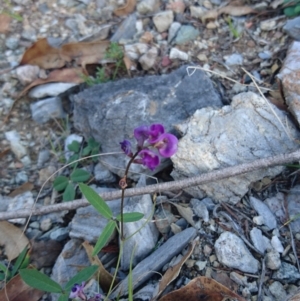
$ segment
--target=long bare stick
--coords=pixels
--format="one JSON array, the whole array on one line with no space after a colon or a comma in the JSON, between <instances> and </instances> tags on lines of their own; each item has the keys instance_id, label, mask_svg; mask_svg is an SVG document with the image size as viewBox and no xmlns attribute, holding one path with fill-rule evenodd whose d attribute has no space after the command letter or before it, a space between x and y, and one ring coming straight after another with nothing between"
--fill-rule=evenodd
<instances>
[{"instance_id":1,"label":"long bare stick","mask_svg":"<svg viewBox=\"0 0 300 301\"><path fill-rule=\"evenodd\" d=\"M170 182L128 189L126 189L125 196L126 197L141 195L151 193L176 190L180 190L185 188L207 183L242 174L256 170L273 166L280 165L300 160L300 150L288 154L284 154L257 160L249 163L246 163L214 171L197 176L181 180ZM35 209L25 209L0 213L0 220L6 220L16 218L23 218L32 215L43 215L49 213L65 210L71 210L90 205L85 199L79 199L70 202L51 205ZM101 197L107 201L118 199L121 197L121 191L115 191L111 192L107 192L101 193Z\"/></svg>"}]
</instances>

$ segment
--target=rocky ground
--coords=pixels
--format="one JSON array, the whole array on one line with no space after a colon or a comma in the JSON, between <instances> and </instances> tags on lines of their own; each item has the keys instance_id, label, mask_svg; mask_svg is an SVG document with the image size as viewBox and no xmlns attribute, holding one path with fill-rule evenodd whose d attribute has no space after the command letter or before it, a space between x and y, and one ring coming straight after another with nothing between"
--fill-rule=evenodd
<instances>
[{"instance_id":1,"label":"rocky ground","mask_svg":"<svg viewBox=\"0 0 300 301\"><path fill-rule=\"evenodd\" d=\"M296 150L299 138L298 125L294 121L286 121L286 108L276 76L282 67L293 39L298 39L296 26L288 23L280 1L174 1L143 0L138 2L131 14L117 17L116 10L126 5L126 1L20 1L14 1L1 3L4 14L0 19L0 66L3 71L0 77L1 92L0 99L0 167L0 211L10 211L32 205L43 184L51 174L64 165L67 146L74 139L79 141L92 135L101 143L103 152L118 151L118 143L140 122L162 120L168 130L175 130L183 136L178 154L172 159L175 169L171 175L176 179L244 162L243 158L250 160ZM299 188L297 173L281 168L224 182L217 186L204 186L186 191L179 196L170 192L162 195L154 217L159 220L167 215L172 228L157 224L159 232L151 226L141 235L147 252L156 246L158 238L167 238L178 230L187 228L186 238L200 237L191 257L187 261L180 275L169 290L181 287L197 276L212 277L248 300L283 300L296 291L300 280L298 258L300 225L294 223L290 229L281 225L288 219L286 212L289 202L289 213L298 214L297 192ZM51 86L49 92L45 87L19 99L10 114L9 119L5 120L15 99L24 87L24 76L15 69L5 73L5 69L17 66L25 50L39 39L47 37L57 44L83 41L108 40L120 43L131 62L130 73L121 73L116 77L124 81L104 84L85 91L86 85L74 85L68 92L57 91ZM56 259L63 246L65 253L80 247L81 238L94 243L103 221L88 207L69 212L65 211L32 218L25 233L28 238L35 241L37 255L33 255L33 263L62 283L69 277L62 268L65 263L63 253ZM95 176L92 181L100 193L112 188L118 188L117 181L122 172L115 169L114 162L120 168L124 167L124 160L114 158L107 161L89 162L84 166ZM249 74L253 76L269 100L275 105L278 117L287 127L294 140L285 141L284 132L274 120L260 97L251 93L241 97L238 93L255 90ZM38 199L38 206L61 202L61 196L52 188L51 181L43 189ZM163 263L165 272L167 262L184 249L186 242L179 237L167 247L173 250ZM74 266L88 264L83 249L71 255L69 264L76 273ZM163 94L173 107L179 109L166 118L168 111L157 110ZM141 99L153 109L146 119L139 119ZM107 253L101 258L107 269L111 269L115 261L115 253ZM196 71L195 77L189 77L183 66L198 66L211 72ZM170 181L170 167L160 170L159 181ZM150 212L152 201L150 195L145 195L145 207L136 210ZM126 106L116 105L111 91L118 92ZM216 154L221 148L227 156L205 157L200 151ZM190 204L193 214L185 213L177 203ZM146 256L152 266L164 254L162 248L154 259ZM109 123L111 119L120 120L127 118L121 132L119 123ZM249 107L260 112L258 117L249 116ZM232 103L232 115L222 106ZM95 112L105 115L100 121L95 119ZM24 219L15 221L22 228L26 224ZM125 94L129 87L134 92L132 97ZM225 128L226 137L219 134L219 128ZM159 279L143 279L152 285ZM123 268L128 267L128 258L123 258ZM246 144L245 149L234 151L235 147ZM230 10L215 11L230 4ZM30 83L30 74L25 74L26 84ZM128 200L129 206L138 201L134 198ZM200 95L192 106L188 105L187 98L191 102ZM265 139L261 141L258 133L265 133ZM111 202L111 206L118 213L118 206ZM112 132L99 131L107 126ZM176 202L172 209L167 201ZM86 223L86 214L93 222ZM216 205L221 200L228 205ZM197 114L193 113L198 109L205 109ZM175 100L171 94L178 93ZM143 300L149 300L141 293ZM195 169L199 162L204 163ZM142 169L136 171L147 173Z\"/></svg>"}]
</instances>

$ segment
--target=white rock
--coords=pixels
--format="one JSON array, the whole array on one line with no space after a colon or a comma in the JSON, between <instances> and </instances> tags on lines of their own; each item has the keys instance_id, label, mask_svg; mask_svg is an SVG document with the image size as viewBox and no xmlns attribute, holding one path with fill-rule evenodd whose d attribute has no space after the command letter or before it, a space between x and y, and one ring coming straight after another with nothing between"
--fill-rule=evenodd
<instances>
[{"instance_id":1,"label":"white rock","mask_svg":"<svg viewBox=\"0 0 300 301\"><path fill-rule=\"evenodd\" d=\"M172 42L180 28L182 26L181 23L177 22L173 22L169 28L168 35L168 43Z\"/></svg>"},{"instance_id":2,"label":"white rock","mask_svg":"<svg viewBox=\"0 0 300 301\"><path fill-rule=\"evenodd\" d=\"M272 235L271 243L272 247L279 253L282 253L284 250L284 248L281 242L278 237L274 235L273 237Z\"/></svg>"},{"instance_id":3,"label":"white rock","mask_svg":"<svg viewBox=\"0 0 300 301\"><path fill-rule=\"evenodd\" d=\"M77 84L73 83L49 83L42 85L32 88L28 94L29 97L34 98L43 98L51 96L56 96L62 93L75 86L77 86Z\"/></svg>"},{"instance_id":4,"label":"white rock","mask_svg":"<svg viewBox=\"0 0 300 301\"><path fill-rule=\"evenodd\" d=\"M169 10L167 10L156 14L153 18L153 21L155 26L160 33L165 31L168 30L173 21L174 17L173 11Z\"/></svg>"},{"instance_id":5,"label":"white rock","mask_svg":"<svg viewBox=\"0 0 300 301\"><path fill-rule=\"evenodd\" d=\"M259 262L254 258L245 245L243 241L239 237L234 234L230 232L223 232L220 236L215 243L215 249L217 257L219 262L228 267L238 269L244 272L253 273L257 273L259 265Z\"/></svg>"},{"instance_id":6,"label":"white rock","mask_svg":"<svg viewBox=\"0 0 300 301\"><path fill-rule=\"evenodd\" d=\"M276 20L272 19L270 19L268 20L262 21L260 24L260 29L266 31L270 31L276 28L276 24L277 24Z\"/></svg>"},{"instance_id":7,"label":"white rock","mask_svg":"<svg viewBox=\"0 0 300 301\"><path fill-rule=\"evenodd\" d=\"M140 64L141 64L143 69L145 70L149 70L150 69L155 65L158 54L158 49L155 47L151 47L148 52L141 56L139 60Z\"/></svg>"},{"instance_id":8,"label":"white rock","mask_svg":"<svg viewBox=\"0 0 300 301\"><path fill-rule=\"evenodd\" d=\"M138 3L137 7L137 11L141 14L148 14L153 13L156 5L156 0L144 0L139 3Z\"/></svg>"},{"instance_id":9,"label":"white rock","mask_svg":"<svg viewBox=\"0 0 300 301\"><path fill-rule=\"evenodd\" d=\"M20 81L22 85L26 85L31 83L38 78L39 72L40 72L40 68L38 66L30 65L25 65L18 67L16 70L16 74L19 81Z\"/></svg>"},{"instance_id":10,"label":"white rock","mask_svg":"<svg viewBox=\"0 0 300 301\"><path fill-rule=\"evenodd\" d=\"M124 49L126 56L132 60L138 60L138 59L141 55L146 53L148 51L149 47L147 44L143 43L136 43L134 44L126 45L125 44Z\"/></svg>"},{"instance_id":11,"label":"white rock","mask_svg":"<svg viewBox=\"0 0 300 301\"><path fill-rule=\"evenodd\" d=\"M187 61L189 58L188 54L184 52L179 50L176 48L172 48L170 52L170 59L178 59L182 60Z\"/></svg>"},{"instance_id":12,"label":"white rock","mask_svg":"<svg viewBox=\"0 0 300 301\"><path fill-rule=\"evenodd\" d=\"M201 7L197 6L190 6L190 9L191 17L195 18L199 18L199 19L205 14L205 10Z\"/></svg>"},{"instance_id":13,"label":"white rock","mask_svg":"<svg viewBox=\"0 0 300 301\"><path fill-rule=\"evenodd\" d=\"M12 152L15 154L18 159L20 159L24 157L27 153L27 152L26 148L22 145L20 140L20 136L18 132L14 130L6 132L5 131L5 136L8 141L9 141Z\"/></svg>"},{"instance_id":14,"label":"white rock","mask_svg":"<svg viewBox=\"0 0 300 301\"><path fill-rule=\"evenodd\" d=\"M267 248L267 246L263 238L261 230L255 227L250 231L250 236L254 246L261 254L264 254Z\"/></svg>"},{"instance_id":15,"label":"white rock","mask_svg":"<svg viewBox=\"0 0 300 301\"><path fill-rule=\"evenodd\" d=\"M253 222L257 225L263 225L264 223L264 218L261 216L257 216L253 217Z\"/></svg>"},{"instance_id":16,"label":"white rock","mask_svg":"<svg viewBox=\"0 0 300 301\"><path fill-rule=\"evenodd\" d=\"M272 249L266 255L266 267L272 270L278 270L280 268L281 264L280 255L276 250Z\"/></svg>"}]
</instances>

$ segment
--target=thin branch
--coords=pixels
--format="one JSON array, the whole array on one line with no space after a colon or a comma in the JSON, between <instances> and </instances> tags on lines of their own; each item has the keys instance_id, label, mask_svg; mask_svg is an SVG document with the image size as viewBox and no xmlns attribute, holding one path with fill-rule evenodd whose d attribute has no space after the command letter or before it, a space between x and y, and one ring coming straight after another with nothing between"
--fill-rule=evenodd
<instances>
[{"instance_id":1,"label":"thin branch","mask_svg":"<svg viewBox=\"0 0 300 301\"><path fill-rule=\"evenodd\" d=\"M182 180L175 181L134 188L126 189L125 197L135 196L140 195L158 192L179 190L190 187L239 175L256 170L273 166L280 165L300 160L300 150L288 154L284 154L257 160L252 162L225 168ZM23 209L15 211L0 212L0 220L6 220L16 218L24 218L33 215L42 215L54 212L58 212L64 210L73 210L82 207L88 206L90 204L84 199L80 199L69 202L56 204L34 209ZM102 198L107 201L113 200L121 198L121 190L117 191L100 193Z\"/></svg>"}]
</instances>

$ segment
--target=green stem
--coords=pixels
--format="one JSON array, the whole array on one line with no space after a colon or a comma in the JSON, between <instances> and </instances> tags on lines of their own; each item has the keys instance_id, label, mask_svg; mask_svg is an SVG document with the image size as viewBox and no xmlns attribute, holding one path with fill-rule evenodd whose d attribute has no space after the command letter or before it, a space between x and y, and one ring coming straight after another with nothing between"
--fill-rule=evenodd
<instances>
[{"instance_id":1,"label":"green stem","mask_svg":"<svg viewBox=\"0 0 300 301\"><path fill-rule=\"evenodd\" d=\"M121 202L121 209L120 207L121 215L121 226L120 224L121 240L123 241L125 240L124 236L123 227L123 212L124 198L125 190L127 185L123 185L125 186L122 187ZM124 175L124 179L126 183L127 184L127 178L129 170L130 167L134 160L137 156L139 153L139 151L137 151L131 158L127 165Z\"/></svg>"}]
</instances>

